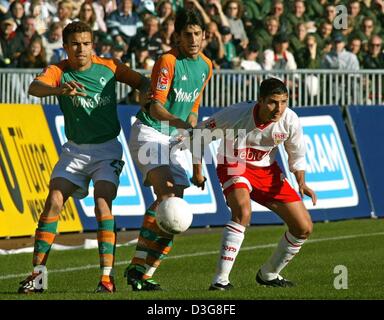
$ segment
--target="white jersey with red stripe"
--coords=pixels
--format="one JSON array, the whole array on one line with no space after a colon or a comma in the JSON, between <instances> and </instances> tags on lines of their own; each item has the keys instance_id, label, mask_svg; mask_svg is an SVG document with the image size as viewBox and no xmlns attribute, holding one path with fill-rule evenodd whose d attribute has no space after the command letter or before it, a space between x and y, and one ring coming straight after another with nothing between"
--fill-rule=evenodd
<instances>
[{"instance_id":1,"label":"white jersey with red stripe","mask_svg":"<svg viewBox=\"0 0 384 320\"><path fill-rule=\"evenodd\" d=\"M299 119L296 113L288 108L284 112L281 117L277 122L272 122L262 125L256 125L260 122L257 120L259 104L255 101L249 101L232 105L214 114L208 119L198 124L195 128L202 129L209 129L212 135L218 138L225 137L221 141L218 153L218 163L229 163L244 162L248 165L256 167L266 167L273 164L279 144L283 143L288 156L289 169L292 173L298 170L305 170L305 147L302 130ZM203 137L206 139L208 135L203 132Z\"/></svg>"}]
</instances>

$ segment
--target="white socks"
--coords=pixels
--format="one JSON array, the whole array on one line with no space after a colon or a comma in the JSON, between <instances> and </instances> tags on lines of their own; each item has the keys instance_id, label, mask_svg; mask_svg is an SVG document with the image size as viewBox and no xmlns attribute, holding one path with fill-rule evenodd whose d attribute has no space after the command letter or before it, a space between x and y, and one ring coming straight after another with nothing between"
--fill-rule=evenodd
<instances>
[{"instance_id":1,"label":"white socks","mask_svg":"<svg viewBox=\"0 0 384 320\"><path fill-rule=\"evenodd\" d=\"M275 251L272 255L267 261L261 268L261 273L263 280L269 281L277 278L280 272L299 251L302 245L306 239L300 239L295 237L287 230L282 237Z\"/></svg>"},{"instance_id":2,"label":"white socks","mask_svg":"<svg viewBox=\"0 0 384 320\"><path fill-rule=\"evenodd\" d=\"M224 229L222 238L220 256L217 267L216 274L213 280L213 284L218 283L225 285L229 283L229 275L234 264L236 258L239 251L244 238L245 227L235 222L231 221L226 224Z\"/></svg>"}]
</instances>

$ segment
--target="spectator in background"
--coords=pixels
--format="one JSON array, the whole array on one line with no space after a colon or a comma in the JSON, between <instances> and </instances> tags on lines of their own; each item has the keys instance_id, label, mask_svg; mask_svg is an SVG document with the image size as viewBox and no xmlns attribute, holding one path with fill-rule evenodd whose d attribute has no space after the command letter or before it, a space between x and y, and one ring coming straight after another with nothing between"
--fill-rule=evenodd
<instances>
[{"instance_id":1,"label":"spectator in background","mask_svg":"<svg viewBox=\"0 0 384 320\"><path fill-rule=\"evenodd\" d=\"M363 58L362 42L360 38L355 36L349 39L347 47L348 51L349 51L356 55L359 61L360 65L362 64Z\"/></svg>"},{"instance_id":2,"label":"spectator in background","mask_svg":"<svg viewBox=\"0 0 384 320\"><path fill-rule=\"evenodd\" d=\"M276 17L270 16L265 19L265 28L262 28L258 33L254 33L251 37L251 39L256 39L258 40L262 50L270 49L272 46L272 41L274 36L278 33L279 29L279 21Z\"/></svg>"},{"instance_id":3,"label":"spectator in background","mask_svg":"<svg viewBox=\"0 0 384 320\"><path fill-rule=\"evenodd\" d=\"M293 4L292 12L287 14L287 18L290 26L288 30L287 30L289 34L295 30L296 30L297 26L300 22L305 24L309 22L310 21L306 14L305 15L306 8L305 4L303 0L295 0Z\"/></svg>"},{"instance_id":4,"label":"spectator in background","mask_svg":"<svg viewBox=\"0 0 384 320\"><path fill-rule=\"evenodd\" d=\"M41 35L45 33L48 29L48 27L50 23L50 17L43 14L43 8L41 4L41 0L32 0L28 11L30 16L34 17L35 21L35 28L38 34Z\"/></svg>"},{"instance_id":5,"label":"spectator in background","mask_svg":"<svg viewBox=\"0 0 384 320\"><path fill-rule=\"evenodd\" d=\"M225 55L224 46L222 38L222 34L219 31L218 25L213 20L206 26L205 37L202 44L203 52L212 62L214 69L220 69L220 62L223 61ZM226 27L221 27L224 28Z\"/></svg>"},{"instance_id":6,"label":"spectator in background","mask_svg":"<svg viewBox=\"0 0 384 320\"><path fill-rule=\"evenodd\" d=\"M46 52L46 57L48 64L56 63L60 61L61 61L61 53L58 57L54 57L54 50L56 49L60 49L64 52L62 41L62 33L63 29L62 25L58 22L55 22L50 25L48 32L43 35L42 39L43 47L45 48Z\"/></svg>"},{"instance_id":7,"label":"spectator in background","mask_svg":"<svg viewBox=\"0 0 384 320\"><path fill-rule=\"evenodd\" d=\"M317 35L317 42L320 49L323 50L327 43L331 43L331 37L333 30L333 24L326 21L325 21L320 24L319 31Z\"/></svg>"},{"instance_id":8,"label":"spectator in background","mask_svg":"<svg viewBox=\"0 0 384 320\"><path fill-rule=\"evenodd\" d=\"M149 55L153 60L157 60L158 57L163 53L162 48L162 42L159 31L159 23L158 19L154 16L150 15L150 16L146 17L144 21L144 27L138 31L136 35L132 38L130 44L131 50L137 47L145 47L148 49Z\"/></svg>"},{"instance_id":9,"label":"spectator in background","mask_svg":"<svg viewBox=\"0 0 384 320\"><path fill-rule=\"evenodd\" d=\"M78 15L77 19L74 20L79 21L81 21L89 25L93 31L98 31L101 29L100 28L97 21L96 13L93 6L92 7L92 2L88 1L84 1L80 7L79 15Z\"/></svg>"},{"instance_id":10,"label":"spectator in background","mask_svg":"<svg viewBox=\"0 0 384 320\"><path fill-rule=\"evenodd\" d=\"M211 21L214 21L217 25L217 27L225 26L229 27L229 22L227 16L224 14L222 6L220 1L218 0L208 0L206 3L205 10L207 13Z\"/></svg>"},{"instance_id":11,"label":"spectator in background","mask_svg":"<svg viewBox=\"0 0 384 320\"><path fill-rule=\"evenodd\" d=\"M301 49L305 47L305 40L307 33L306 23L302 22L296 25L295 32L290 38L290 46L292 53L293 53L295 57Z\"/></svg>"},{"instance_id":12,"label":"spectator in background","mask_svg":"<svg viewBox=\"0 0 384 320\"><path fill-rule=\"evenodd\" d=\"M312 34L307 34L305 41L305 47L301 48L297 53L295 57L296 59L297 65L299 69L320 69L321 63L321 52L319 48L317 43L317 39L316 35Z\"/></svg>"},{"instance_id":13,"label":"spectator in background","mask_svg":"<svg viewBox=\"0 0 384 320\"><path fill-rule=\"evenodd\" d=\"M369 17L365 17L363 20L359 30L358 30L352 35L358 37L362 40L363 51L368 51L368 42L370 38L374 35L374 22L373 18Z\"/></svg>"},{"instance_id":14,"label":"spectator in background","mask_svg":"<svg viewBox=\"0 0 384 320\"><path fill-rule=\"evenodd\" d=\"M47 64L46 56L42 41L40 37L33 39L30 44L27 48L20 56L18 59L17 66L19 68L44 68L48 65Z\"/></svg>"},{"instance_id":15,"label":"spectator in background","mask_svg":"<svg viewBox=\"0 0 384 320\"><path fill-rule=\"evenodd\" d=\"M70 23L72 22L73 4L71 0L63 0L58 3L58 7L57 14L53 19L52 21L55 22L60 22L64 28Z\"/></svg>"},{"instance_id":16,"label":"spectator in background","mask_svg":"<svg viewBox=\"0 0 384 320\"><path fill-rule=\"evenodd\" d=\"M176 15L175 14L172 7L172 2L169 0L162 0L157 2L156 9L157 15L159 19L160 24L162 24L168 17L172 16Z\"/></svg>"},{"instance_id":17,"label":"spectator in background","mask_svg":"<svg viewBox=\"0 0 384 320\"><path fill-rule=\"evenodd\" d=\"M96 0L92 2L92 3L96 16L96 21L100 31L103 32L107 32L106 17L107 16L112 12L117 9L116 2L115 0Z\"/></svg>"},{"instance_id":18,"label":"spectator in background","mask_svg":"<svg viewBox=\"0 0 384 320\"><path fill-rule=\"evenodd\" d=\"M341 33L337 33L332 38L333 42L333 46L332 51L324 56L322 60L321 67L325 69L352 70L350 71L359 70L360 66L359 67L359 62L356 55L352 53L347 51L345 48L346 41L345 37Z\"/></svg>"},{"instance_id":19,"label":"spectator in background","mask_svg":"<svg viewBox=\"0 0 384 320\"><path fill-rule=\"evenodd\" d=\"M229 27L223 26L220 29L220 34L222 35L222 39L224 50L224 56L222 60L220 62L220 68L225 69L230 69L234 68L234 63L236 63L237 59L237 54L235 45L233 42L231 31Z\"/></svg>"},{"instance_id":20,"label":"spectator in background","mask_svg":"<svg viewBox=\"0 0 384 320\"><path fill-rule=\"evenodd\" d=\"M16 32L13 30L16 28L16 24L12 17L10 13L7 13L0 18L0 67L4 68L9 67L14 67L16 64L16 60L24 49L25 47L21 38L16 36Z\"/></svg>"},{"instance_id":21,"label":"spectator in background","mask_svg":"<svg viewBox=\"0 0 384 320\"><path fill-rule=\"evenodd\" d=\"M20 38L24 45L24 48L27 48L30 44L33 39L40 36L36 30L35 18L32 16L24 16L22 20L22 24L18 29L16 32L16 37Z\"/></svg>"},{"instance_id":22,"label":"spectator in background","mask_svg":"<svg viewBox=\"0 0 384 320\"><path fill-rule=\"evenodd\" d=\"M23 4L22 1L18 0L16 0L11 3L9 7L9 11L11 14L17 26L17 27L21 26L23 17L25 16L25 9Z\"/></svg>"},{"instance_id":23,"label":"spectator in background","mask_svg":"<svg viewBox=\"0 0 384 320\"><path fill-rule=\"evenodd\" d=\"M175 42L173 35L174 30L175 16L171 15L166 18L161 25L160 30L160 36L162 41L161 44L162 51L165 52L169 51L174 45L174 40Z\"/></svg>"},{"instance_id":24,"label":"spectator in background","mask_svg":"<svg viewBox=\"0 0 384 320\"><path fill-rule=\"evenodd\" d=\"M262 69L261 65L257 62L257 60L259 52L259 45L255 42L250 42L247 47L244 51L240 58L240 65L241 69L246 70L258 71Z\"/></svg>"},{"instance_id":25,"label":"spectator in background","mask_svg":"<svg viewBox=\"0 0 384 320\"><path fill-rule=\"evenodd\" d=\"M98 41L96 45L96 51L98 56L105 58L111 58L112 56L112 47L114 44L113 38L109 34L99 35Z\"/></svg>"},{"instance_id":26,"label":"spectator in background","mask_svg":"<svg viewBox=\"0 0 384 320\"><path fill-rule=\"evenodd\" d=\"M264 58L263 69L268 70L297 70L297 65L295 59L292 53L288 50L289 44L289 40L288 35L280 33L273 38L272 49L268 49L264 51Z\"/></svg>"},{"instance_id":27,"label":"spectator in background","mask_svg":"<svg viewBox=\"0 0 384 320\"><path fill-rule=\"evenodd\" d=\"M243 7L242 3L238 0L227 0L223 6L223 10L228 20L231 33L233 37L233 41L237 48L237 52L240 52L248 46L249 40L247 35L245 31L244 25L242 21Z\"/></svg>"},{"instance_id":28,"label":"spectator in background","mask_svg":"<svg viewBox=\"0 0 384 320\"><path fill-rule=\"evenodd\" d=\"M205 9L200 3L198 0L184 0L184 7L187 9L195 9L199 12L203 19L205 24L208 24L211 20L207 13L206 13Z\"/></svg>"},{"instance_id":29,"label":"spectator in background","mask_svg":"<svg viewBox=\"0 0 384 320\"><path fill-rule=\"evenodd\" d=\"M280 28L280 32L284 33L285 32L289 32L290 28L290 26L288 21L284 13L284 1L282 0L274 0L270 11L269 16L272 16L278 19L279 21Z\"/></svg>"},{"instance_id":30,"label":"spectator in background","mask_svg":"<svg viewBox=\"0 0 384 320\"><path fill-rule=\"evenodd\" d=\"M370 40L368 46L368 51L365 55L363 59L362 67L366 69L384 69L384 54L382 48L382 39L380 36L374 35Z\"/></svg>"},{"instance_id":31,"label":"spectator in background","mask_svg":"<svg viewBox=\"0 0 384 320\"><path fill-rule=\"evenodd\" d=\"M122 62L124 62L125 49L123 45L118 44L114 44L112 47L111 57L114 59L116 59Z\"/></svg>"},{"instance_id":32,"label":"spectator in background","mask_svg":"<svg viewBox=\"0 0 384 320\"><path fill-rule=\"evenodd\" d=\"M128 45L129 45L131 38L136 35L137 29L143 26L139 16L134 10L132 0L122 0L117 10L113 11L107 18L107 25L108 31L118 42L123 41Z\"/></svg>"}]
</instances>

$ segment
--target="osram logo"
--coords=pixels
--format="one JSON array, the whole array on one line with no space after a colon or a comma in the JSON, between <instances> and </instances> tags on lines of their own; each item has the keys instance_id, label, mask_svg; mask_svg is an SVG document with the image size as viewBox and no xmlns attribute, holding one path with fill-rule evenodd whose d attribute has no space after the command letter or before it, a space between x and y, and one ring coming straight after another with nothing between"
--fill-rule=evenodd
<instances>
[{"instance_id":1,"label":"osram logo","mask_svg":"<svg viewBox=\"0 0 384 320\"><path fill-rule=\"evenodd\" d=\"M300 117L300 121L303 127L304 141L306 148L306 182L316 193L318 197L318 204L312 209L318 209L357 206L359 199L355 183L339 132L336 124L334 120L331 116L326 115L320 116ZM286 173L288 173L287 154L280 149ZM288 179L296 188L296 182L292 174L290 174Z\"/></svg>"}]
</instances>

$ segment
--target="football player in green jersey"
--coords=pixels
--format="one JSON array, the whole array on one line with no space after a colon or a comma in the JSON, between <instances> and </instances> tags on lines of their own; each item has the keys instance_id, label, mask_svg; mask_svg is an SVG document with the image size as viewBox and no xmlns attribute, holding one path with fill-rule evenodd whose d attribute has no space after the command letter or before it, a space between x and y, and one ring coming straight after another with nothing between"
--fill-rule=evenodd
<instances>
[{"instance_id":1,"label":"football player in green jersey","mask_svg":"<svg viewBox=\"0 0 384 320\"><path fill-rule=\"evenodd\" d=\"M33 259L34 272L20 283L19 293L41 292L43 289L37 286L37 279L40 275L41 266L45 266L49 252L56 235L60 212L69 196L84 198L88 193L89 182L92 178L94 186L95 213L98 225L97 237L99 248L101 275L96 291L111 293L116 290L113 278L113 270L115 257L116 233L115 221L112 212L112 201L116 197L120 174L124 164L122 160L122 147L117 138L121 129L117 114L116 91L116 81L123 82L138 90L146 96L149 86L149 80L117 60L100 58L93 54L93 33L89 26L82 22L72 22L63 31L63 44L68 57L58 64L48 66L30 85L28 93L36 97L57 96L64 117L65 133L68 140L63 146L61 156L51 175L49 192L36 232Z\"/></svg>"},{"instance_id":2,"label":"football player in green jersey","mask_svg":"<svg viewBox=\"0 0 384 320\"><path fill-rule=\"evenodd\" d=\"M212 75L212 62L201 53L201 48L205 25L202 18L198 12L193 10L181 10L177 13L175 23L175 30L177 46L160 57L155 64L151 76L151 88L152 96L149 110L141 110L137 115L137 120L132 126L129 143L132 156L141 172L146 186L153 186L156 200L146 211L134 257L125 272L128 284L136 291L143 290L147 291L160 289L160 285L151 278L161 261L171 249L173 242L173 235L162 231L156 224L156 211L161 201L173 196L183 197L184 189L191 186L186 171L190 156L186 150L172 150L170 143L170 136L175 132L176 128L185 129L194 127L197 122L198 111L203 91ZM193 166L192 182L203 189L205 180L199 168Z\"/></svg>"}]
</instances>

